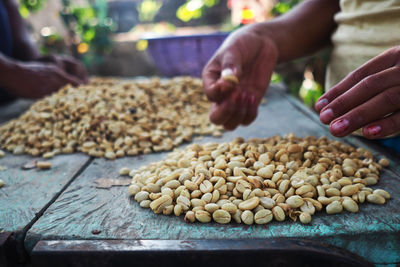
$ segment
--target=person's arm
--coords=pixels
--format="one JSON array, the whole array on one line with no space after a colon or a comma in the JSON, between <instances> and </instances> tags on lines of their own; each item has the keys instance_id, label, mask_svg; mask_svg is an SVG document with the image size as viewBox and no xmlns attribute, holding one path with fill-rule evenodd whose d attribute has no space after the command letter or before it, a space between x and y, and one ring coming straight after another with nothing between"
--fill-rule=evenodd
<instances>
[{"instance_id":1,"label":"person's arm","mask_svg":"<svg viewBox=\"0 0 400 267\"><path fill-rule=\"evenodd\" d=\"M271 39L277 47L278 53L278 63L298 58L317 51L330 43L330 38L337 25L334 20L334 16L340 9L338 0L306 0L293 8L290 12L269 21L249 26L249 28L261 36L265 36Z\"/></svg>"},{"instance_id":2,"label":"person's arm","mask_svg":"<svg viewBox=\"0 0 400 267\"><path fill-rule=\"evenodd\" d=\"M49 94L59 89L66 84L70 84L76 86L82 82L78 78L68 74L62 69L53 64L49 64L40 62L25 62L12 59L0 53L0 88L7 90L12 95L27 98L39 98Z\"/></svg>"},{"instance_id":3,"label":"person's arm","mask_svg":"<svg viewBox=\"0 0 400 267\"><path fill-rule=\"evenodd\" d=\"M257 115L258 106L267 89L274 68L277 63L301 57L316 51L330 42L330 36L335 29L334 14L340 10L338 0L309 0L303 2L285 15L269 21L244 27L232 33L225 41L205 67L202 75L205 92L210 100L214 102L211 109L210 118L212 122L223 125L228 129L233 129L242 124L247 125L251 123ZM235 84L220 77L223 69L233 73L238 79L239 83Z\"/></svg>"},{"instance_id":4,"label":"person's arm","mask_svg":"<svg viewBox=\"0 0 400 267\"><path fill-rule=\"evenodd\" d=\"M18 6L15 0L4 0L4 4L7 10L12 34L13 48L13 58L23 61L39 61L39 62L55 64L69 74L74 76L78 79L85 83L88 81L86 69L84 67L81 63L72 57L55 55L42 56L30 38L28 30L23 19L19 13Z\"/></svg>"},{"instance_id":5,"label":"person's arm","mask_svg":"<svg viewBox=\"0 0 400 267\"><path fill-rule=\"evenodd\" d=\"M39 52L31 40L26 26L24 21L19 12L17 3L13 0L3 0L8 15L12 34L13 48L13 58L20 59L18 60L28 61L36 59L40 57L40 53Z\"/></svg>"}]
</instances>

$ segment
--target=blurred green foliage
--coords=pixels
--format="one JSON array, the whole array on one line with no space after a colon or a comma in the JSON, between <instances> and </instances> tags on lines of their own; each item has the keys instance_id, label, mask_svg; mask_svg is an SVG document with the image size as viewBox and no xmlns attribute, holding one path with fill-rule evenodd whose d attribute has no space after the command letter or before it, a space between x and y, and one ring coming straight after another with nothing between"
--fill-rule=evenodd
<instances>
[{"instance_id":1,"label":"blurred green foliage","mask_svg":"<svg viewBox=\"0 0 400 267\"><path fill-rule=\"evenodd\" d=\"M308 106L309 107L313 107L313 106L323 93L323 89L321 85L319 83L312 79L308 79L306 78L303 82L300 88L299 93L299 97L303 100L304 104Z\"/></svg>"},{"instance_id":2,"label":"blurred green foliage","mask_svg":"<svg viewBox=\"0 0 400 267\"><path fill-rule=\"evenodd\" d=\"M101 62L103 58L103 54L108 52L111 47L111 40L110 36L113 30L113 22L106 16L107 12L107 2L104 0L97 0L89 1L86 7L72 5L70 0L62 0L63 8L60 13L61 17L69 32L70 38L73 42L73 54L82 58L82 60L86 66Z\"/></svg>"},{"instance_id":3,"label":"blurred green foliage","mask_svg":"<svg viewBox=\"0 0 400 267\"><path fill-rule=\"evenodd\" d=\"M28 17L31 12L36 12L43 8L46 1L47 0L20 0L18 1L19 7L19 11L22 17L24 18Z\"/></svg>"},{"instance_id":4,"label":"blurred green foliage","mask_svg":"<svg viewBox=\"0 0 400 267\"><path fill-rule=\"evenodd\" d=\"M184 22L187 22L194 19L199 19L207 8L210 8L218 4L219 0L187 0L185 4L182 5L177 9L176 14L177 18Z\"/></svg>"},{"instance_id":5,"label":"blurred green foliage","mask_svg":"<svg viewBox=\"0 0 400 267\"><path fill-rule=\"evenodd\" d=\"M274 16L278 16L287 12L291 9L296 5L302 1L303 0L283 0L276 3L271 11L271 12Z\"/></svg>"},{"instance_id":6,"label":"blurred green foliage","mask_svg":"<svg viewBox=\"0 0 400 267\"><path fill-rule=\"evenodd\" d=\"M162 6L162 1L158 0L143 0L138 4L137 8L139 19L142 22L152 22L160 9Z\"/></svg>"}]
</instances>

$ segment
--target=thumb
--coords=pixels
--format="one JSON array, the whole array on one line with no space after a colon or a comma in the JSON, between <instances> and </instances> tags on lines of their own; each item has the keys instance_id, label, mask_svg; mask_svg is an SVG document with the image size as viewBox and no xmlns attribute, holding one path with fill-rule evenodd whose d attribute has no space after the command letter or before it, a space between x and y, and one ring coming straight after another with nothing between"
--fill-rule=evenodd
<instances>
[{"instance_id":1,"label":"thumb","mask_svg":"<svg viewBox=\"0 0 400 267\"><path fill-rule=\"evenodd\" d=\"M238 86L240 77L242 72L242 68L240 60L240 55L234 52L236 51L232 49L224 53L221 60L221 69L220 78L218 82L220 87L220 89L223 95L228 94Z\"/></svg>"},{"instance_id":2,"label":"thumb","mask_svg":"<svg viewBox=\"0 0 400 267\"><path fill-rule=\"evenodd\" d=\"M238 59L239 57L235 55L233 49L228 49L224 51L219 55L214 56L208 63L204 69L202 74L204 89L207 96L211 101L216 102L220 102L227 98L232 90L237 86L238 81L237 77L241 74L241 65ZM220 76L224 75L225 79Z\"/></svg>"},{"instance_id":3,"label":"thumb","mask_svg":"<svg viewBox=\"0 0 400 267\"><path fill-rule=\"evenodd\" d=\"M79 86L78 85L83 83L83 82L79 77L69 74L63 70L60 70L59 74L60 74L65 83L65 84L69 84L68 83L75 87Z\"/></svg>"},{"instance_id":4,"label":"thumb","mask_svg":"<svg viewBox=\"0 0 400 267\"><path fill-rule=\"evenodd\" d=\"M222 55L221 64L221 76L224 72L235 76L238 78L241 76L242 72L242 66L239 53L232 48Z\"/></svg>"}]
</instances>

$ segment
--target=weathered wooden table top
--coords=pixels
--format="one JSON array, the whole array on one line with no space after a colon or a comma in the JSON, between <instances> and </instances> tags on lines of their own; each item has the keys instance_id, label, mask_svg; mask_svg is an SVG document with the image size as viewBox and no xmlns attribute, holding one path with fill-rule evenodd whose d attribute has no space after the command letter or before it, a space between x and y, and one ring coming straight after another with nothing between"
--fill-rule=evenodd
<instances>
[{"instance_id":1,"label":"weathered wooden table top","mask_svg":"<svg viewBox=\"0 0 400 267\"><path fill-rule=\"evenodd\" d=\"M168 152L130 157L110 161L103 159L92 159L82 154L56 156L52 161L53 165L52 169L46 171L30 170L21 170L21 165L35 158L28 156L14 156L8 153L0 162L0 166L6 166L7 170L0 172L0 177L7 185L0 189L0 233L13 233L4 246L16 251L11 260L20 260L29 255L40 240L51 240L52 244L59 240L189 240L196 239L207 240L291 238L301 238L318 241L346 249L363 257L372 263L386 265L400 264L400 197L400 175L399 156L389 149L385 149L373 142L354 137L348 137L341 141L371 149L376 157L384 155L392 161L390 167L382 172L378 187L390 191L392 198L387 204L380 206L369 204L360 205L360 211L355 214L344 212L338 215L329 215L322 213L314 215L311 225L303 225L289 221L250 226L231 223L227 225L211 224L186 224L182 217L154 215L150 210L140 208L138 204L129 198L126 187L113 187L109 189L96 189L94 180L101 177L120 178L117 171L124 166L134 169L163 158ZM220 142L227 141L239 136L247 138L258 137L267 137L278 134L283 135L291 132L300 137L308 135L332 137L327 128L318 122L318 118L295 99L287 95L280 88L272 88L268 91L267 104L260 106L257 120L250 127L241 127L234 131L224 133L222 138L206 137L199 141L193 140L200 143L212 141ZM11 117L0 110L1 122ZM2 253L0 245L0 263Z\"/></svg>"}]
</instances>

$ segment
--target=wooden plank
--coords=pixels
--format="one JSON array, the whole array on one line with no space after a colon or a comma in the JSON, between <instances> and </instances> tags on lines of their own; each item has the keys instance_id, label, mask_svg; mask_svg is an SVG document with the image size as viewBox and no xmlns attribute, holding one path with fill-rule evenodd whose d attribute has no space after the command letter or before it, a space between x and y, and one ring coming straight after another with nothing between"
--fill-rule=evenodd
<instances>
[{"instance_id":1,"label":"wooden plank","mask_svg":"<svg viewBox=\"0 0 400 267\"><path fill-rule=\"evenodd\" d=\"M133 263L137 266L160 266L160 262L165 266L182 266L201 267L209 265L214 266L228 266L232 267L253 266L274 266L358 266L373 266L355 254L342 249L313 241L294 239L284 239L211 240L111 240L101 241L97 240L51 241L40 241L35 247L32 253L32 265L41 267L54 266L62 267L67 266L129 266Z\"/></svg>"},{"instance_id":2,"label":"wooden plank","mask_svg":"<svg viewBox=\"0 0 400 267\"><path fill-rule=\"evenodd\" d=\"M0 165L7 168L0 172L0 178L6 183L0 190L0 231L10 232L14 235L16 240L15 244L19 254L22 258L24 253L23 240L27 230L42 214L47 207L54 201L73 179L78 172L84 168L89 161L89 157L83 154L69 155L60 155L48 161L52 162L52 168L48 170L38 170L38 169L24 170L20 169L22 165L33 160L33 157L24 155L20 156L16 156L8 153L4 158L0 159Z\"/></svg>"},{"instance_id":3,"label":"wooden plank","mask_svg":"<svg viewBox=\"0 0 400 267\"><path fill-rule=\"evenodd\" d=\"M17 100L12 102L8 104L0 106L0 124L2 124L12 119L17 117L29 108L34 102L33 100L19 99Z\"/></svg>"},{"instance_id":4,"label":"wooden plank","mask_svg":"<svg viewBox=\"0 0 400 267\"><path fill-rule=\"evenodd\" d=\"M80 239L84 240L95 239L107 240L112 239L171 239L181 240L208 239L301 238L319 240L347 249L375 263L395 263L400 262L399 234L400 230L400 200L396 197L383 206L377 206L369 204L362 205L358 214L345 213L338 215L321 214L314 216L311 226L287 221L283 223L273 222L267 225L251 226L232 224L227 225L209 224L185 224L182 217L154 215L151 211L142 208L128 198L126 187L114 187L107 190L94 188L94 179L102 177L116 178L118 170L124 166L135 168L163 158L167 153L160 153L132 158L123 158L113 162L97 158L68 188L49 208L28 232L24 243L29 252L39 240L69 240ZM269 90L267 105L259 107L260 114L251 127L242 127L232 132L225 133L222 139L207 137L201 142L232 140L236 136L253 137L265 137L292 132L299 136L311 135L318 136L330 136L326 129L302 113L278 90ZM379 187L386 189L394 196L400 194L399 177L392 170L383 171Z\"/></svg>"},{"instance_id":5,"label":"wooden plank","mask_svg":"<svg viewBox=\"0 0 400 267\"><path fill-rule=\"evenodd\" d=\"M0 266L9 266L8 262L10 261L9 259L11 255L8 255L12 253L12 252L9 251L10 243L12 239L11 237L11 233L7 232L0 232Z\"/></svg>"}]
</instances>

